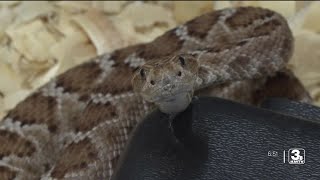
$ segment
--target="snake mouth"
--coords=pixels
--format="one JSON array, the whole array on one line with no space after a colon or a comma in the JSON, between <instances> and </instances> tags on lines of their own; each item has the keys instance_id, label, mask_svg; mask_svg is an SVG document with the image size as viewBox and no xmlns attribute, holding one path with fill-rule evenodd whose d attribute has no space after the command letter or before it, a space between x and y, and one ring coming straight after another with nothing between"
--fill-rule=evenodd
<instances>
[{"instance_id":1,"label":"snake mouth","mask_svg":"<svg viewBox=\"0 0 320 180\"><path fill-rule=\"evenodd\" d=\"M169 98L161 100L167 102L171 102L175 101L176 98L175 97L171 97Z\"/></svg>"},{"instance_id":2,"label":"snake mouth","mask_svg":"<svg viewBox=\"0 0 320 180\"><path fill-rule=\"evenodd\" d=\"M173 85L167 86L169 85L162 86L160 87L144 93L141 93L142 96L146 101L154 103L167 102L171 102L175 101L177 97L180 97L187 94L192 95L194 90L193 91L194 87L189 84L183 84L183 85L176 86L178 85L172 86Z\"/></svg>"},{"instance_id":3,"label":"snake mouth","mask_svg":"<svg viewBox=\"0 0 320 180\"><path fill-rule=\"evenodd\" d=\"M168 114L181 112L182 111L186 109L190 103L192 99L192 94L189 92L182 92L180 93L168 98L162 99L159 101L155 102L158 106L162 112L164 112Z\"/></svg>"},{"instance_id":4,"label":"snake mouth","mask_svg":"<svg viewBox=\"0 0 320 180\"><path fill-rule=\"evenodd\" d=\"M193 92L190 90L182 90L184 91L179 91L172 93L170 93L166 94L151 98L150 99L151 102L156 102L154 103L161 102L167 102L165 103L175 102L177 99L177 97L181 97L181 96L190 94Z\"/></svg>"}]
</instances>

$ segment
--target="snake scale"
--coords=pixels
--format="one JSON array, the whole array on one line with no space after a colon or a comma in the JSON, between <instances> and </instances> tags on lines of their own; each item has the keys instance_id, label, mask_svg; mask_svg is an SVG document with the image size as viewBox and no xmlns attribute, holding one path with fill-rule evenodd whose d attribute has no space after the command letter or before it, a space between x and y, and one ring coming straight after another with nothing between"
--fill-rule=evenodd
<instances>
[{"instance_id":1,"label":"snake scale","mask_svg":"<svg viewBox=\"0 0 320 180\"><path fill-rule=\"evenodd\" d=\"M177 113L184 110L189 103L193 94L200 94L217 96L250 104L256 104L263 97L271 93L290 96L298 100L307 101L309 96L296 78L285 67L293 52L293 36L284 17L277 13L267 9L252 7L239 7L222 9L199 16L163 34L151 42L139 44L116 50L94 58L86 63L79 65L56 77L21 102L4 117L0 124L0 180L19 179L27 180L46 179L109 179L132 130L145 116L158 106L164 113ZM287 83L288 87L286 91L278 87Z\"/></svg>"}]
</instances>

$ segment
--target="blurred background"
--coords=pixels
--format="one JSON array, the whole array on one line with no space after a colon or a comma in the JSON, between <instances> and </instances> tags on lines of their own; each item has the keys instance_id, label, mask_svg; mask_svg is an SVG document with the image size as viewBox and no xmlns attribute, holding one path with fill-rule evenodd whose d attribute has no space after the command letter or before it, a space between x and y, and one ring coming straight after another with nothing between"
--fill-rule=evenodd
<instances>
[{"instance_id":1,"label":"blurred background","mask_svg":"<svg viewBox=\"0 0 320 180\"><path fill-rule=\"evenodd\" d=\"M65 71L98 55L109 52L122 47L142 42L149 42L166 31L197 16L210 11L228 7L247 6L259 6L274 10L286 17L295 36L295 51L293 57L290 61L289 66L307 88L315 100L315 104L320 107L320 2L302 1L201 1L178 1L174 2L166 1L111 1L107 2L95 1L52 1L48 2L22 1L1 1L0 6L0 119L10 109L40 86L47 82L53 77Z\"/></svg>"}]
</instances>

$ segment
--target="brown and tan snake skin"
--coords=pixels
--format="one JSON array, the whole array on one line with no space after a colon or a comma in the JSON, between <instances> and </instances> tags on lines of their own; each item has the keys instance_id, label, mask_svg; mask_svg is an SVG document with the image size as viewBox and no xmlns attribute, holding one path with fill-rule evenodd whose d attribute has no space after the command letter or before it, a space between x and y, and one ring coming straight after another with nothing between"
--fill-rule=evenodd
<instances>
[{"instance_id":1,"label":"brown and tan snake skin","mask_svg":"<svg viewBox=\"0 0 320 180\"><path fill-rule=\"evenodd\" d=\"M155 108L154 104L159 105L160 109L168 113L181 111L187 106L194 91L198 95L202 94L216 96L250 104L258 104L265 96L286 96L297 100L308 101L309 97L303 87L290 71L284 69L290 58L293 50L293 37L285 19L277 13L266 9L246 7L215 11L196 18L167 32L150 43L140 44L117 50L95 58L66 72L52 80L17 105L0 123L0 180L17 179L37 180L42 179L109 179L112 174L118 158L126 143L129 135L133 128L150 112ZM171 108L171 101L182 103L181 107ZM172 95L177 99L169 99Z\"/></svg>"}]
</instances>

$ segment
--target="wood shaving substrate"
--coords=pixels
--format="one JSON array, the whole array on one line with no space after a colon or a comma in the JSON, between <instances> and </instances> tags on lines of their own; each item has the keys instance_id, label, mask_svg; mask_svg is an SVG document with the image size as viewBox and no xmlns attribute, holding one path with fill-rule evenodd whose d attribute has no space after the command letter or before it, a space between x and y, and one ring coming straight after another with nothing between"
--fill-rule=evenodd
<instances>
[{"instance_id":1,"label":"wood shaving substrate","mask_svg":"<svg viewBox=\"0 0 320 180\"><path fill-rule=\"evenodd\" d=\"M172 2L166 1L135 2L123 1L111 1L107 2L95 1L76 1L40 2L2 1L0 5L0 119L4 116L9 110L31 93L57 75L98 55L123 47L137 43L150 41L166 31L203 13L227 7L245 6L249 5L270 8L284 15L288 20L295 36L295 52L289 66L301 80L308 89L315 100L315 104L320 106L320 51L320 22L320 6L320 2L284 1L279 2L265 1L199 1L195 2L181 1Z\"/></svg>"}]
</instances>

